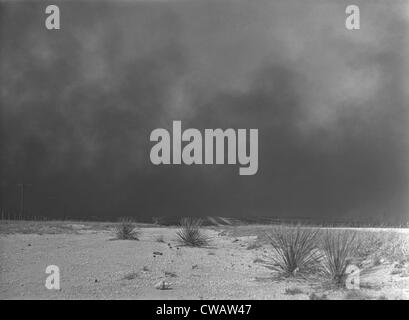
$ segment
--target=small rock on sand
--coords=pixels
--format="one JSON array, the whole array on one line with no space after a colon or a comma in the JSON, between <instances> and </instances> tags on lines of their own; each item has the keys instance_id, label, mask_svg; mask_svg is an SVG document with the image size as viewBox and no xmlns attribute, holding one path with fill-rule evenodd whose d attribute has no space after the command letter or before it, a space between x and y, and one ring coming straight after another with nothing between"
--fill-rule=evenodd
<instances>
[{"instance_id":1,"label":"small rock on sand","mask_svg":"<svg viewBox=\"0 0 409 320\"><path fill-rule=\"evenodd\" d=\"M170 289L171 283L168 282L164 280L163 280L159 282L155 285L155 287L156 289L161 290L165 290Z\"/></svg>"}]
</instances>

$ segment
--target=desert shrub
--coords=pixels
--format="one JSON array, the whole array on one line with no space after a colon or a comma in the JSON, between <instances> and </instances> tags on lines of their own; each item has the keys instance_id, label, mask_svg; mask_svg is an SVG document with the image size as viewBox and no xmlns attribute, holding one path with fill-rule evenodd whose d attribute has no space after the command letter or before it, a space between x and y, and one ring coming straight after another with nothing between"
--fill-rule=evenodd
<instances>
[{"instance_id":1,"label":"desert shrub","mask_svg":"<svg viewBox=\"0 0 409 320\"><path fill-rule=\"evenodd\" d=\"M299 273L314 272L312 271L318 270L320 261L322 256L317 247L318 231L306 228L296 227L298 228L289 228L279 227L274 229L271 234L267 234L273 249L273 254L267 257L267 261L264 265L271 269L282 273L287 276Z\"/></svg>"},{"instance_id":2,"label":"desert shrub","mask_svg":"<svg viewBox=\"0 0 409 320\"><path fill-rule=\"evenodd\" d=\"M115 228L116 238L122 240L139 240L139 236L140 234L139 230L136 230L136 227L134 223L131 219L127 218L121 218L119 222L116 226Z\"/></svg>"},{"instance_id":3,"label":"desert shrub","mask_svg":"<svg viewBox=\"0 0 409 320\"><path fill-rule=\"evenodd\" d=\"M165 218L163 217L152 217L152 220L153 224L158 225L164 225L165 223Z\"/></svg>"},{"instance_id":4,"label":"desert shrub","mask_svg":"<svg viewBox=\"0 0 409 320\"><path fill-rule=\"evenodd\" d=\"M386 259L390 261L395 261L402 262L409 261L409 238L407 235L395 233L396 232L391 232L384 237L384 244L381 249L381 255Z\"/></svg>"},{"instance_id":5,"label":"desert shrub","mask_svg":"<svg viewBox=\"0 0 409 320\"><path fill-rule=\"evenodd\" d=\"M356 238L356 232L340 231L331 231L327 231L323 238L322 247L324 253L324 257L322 261L324 273L329 276L331 280L340 285L345 283L347 267L355 256L359 247L359 242Z\"/></svg>"},{"instance_id":6,"label":"desert shrub","mask_svg":"<svg viewBox=\"0 0 409 320\"><path fill-rule=\"evenodd\" d=\"M209 246L209 237L202 232L201 228L202 224L202 220L197 218L182 218L180 221L180 229L176 232L178 239L177 239L180 245L183 245L195 247Z\"/></svg>"},{"instance_id":7,"label":"desert shrub","mask_svg":"<svg viewBox=\"0 0 409 320\"><path fill-rule=\"evenodd\" d=\"M358 256L364 258L371 258L376 266L382 260L392 262L399 261L397 262L409 261L409 238L407 235L398 233L393 231L380 231L376 232L359 232L356 239L359 240L360 245L358 249Z\"/></svg>"},{"instance_id":8,"label":"desert shrub","mask_svg":"<svg viewBox=\"0 0 409 320\"><path fill-rule=\"evenodd\" d=\"M162 235L158 235L155 239L156 242L164 243L165 241L164 236Z\"/></svg>"},{"instance_id":9,"label":"desert shrub","mask_svg":"<svg viewBox=\"0 0 409 320\"><path fill-rule=\"evenodd\" d=\"M356 253L360 258L364 259L372 257L374 258L378 258L380 252L385 243L383 235L377 232L363 231L356 235L357 242L359 240L360 245L357 249Z\"/></svg>"}]
</instances>

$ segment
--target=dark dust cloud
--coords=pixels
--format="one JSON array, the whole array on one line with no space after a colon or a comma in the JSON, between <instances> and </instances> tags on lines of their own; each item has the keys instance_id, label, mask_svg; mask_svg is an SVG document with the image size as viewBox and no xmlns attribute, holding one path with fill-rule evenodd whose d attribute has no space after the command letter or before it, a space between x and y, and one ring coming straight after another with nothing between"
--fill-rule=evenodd
<instances>
[{"instance_id":1,"label":"dark dust cloud","mask_svg":"<svg viewBox=\"0 0 409 320\"><path fill-rule=\"evenodd\" d=\"M186 215L300 217L322 219L382 219L392 221L408 219L409 172L408 168L409 74L409 6L406 1L354 1L361 9L361 31L347 31L344 26L346 1L205 1L70 1L56 2L61 8L61 31L48 31L44 26L46 2L37 1L0 1L1 125L1 207L7 212L21 212L21 183L30 184L24 188L24 214L53 217L114 218L125 216L148 218L153 216ZM181 120L183 128L259 128L259 170L255 176L238 176L238 166L155 166L150 163L150 131L160 127L171 129L172 120Z\"/></svg>"}]
</instances>

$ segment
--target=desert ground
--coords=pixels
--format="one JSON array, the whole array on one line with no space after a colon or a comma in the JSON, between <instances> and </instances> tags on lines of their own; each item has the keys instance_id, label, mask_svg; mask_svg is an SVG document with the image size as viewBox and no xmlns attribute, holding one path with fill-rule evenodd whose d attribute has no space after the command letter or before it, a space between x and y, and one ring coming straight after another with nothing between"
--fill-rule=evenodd
<instances>
[{"instance_id":1,"label":"desert ground","mask_svg":"<svg viewBox=\"0 0 409 320\"><path fill-rule=\"evenodd\" d=\"M391 299L409 299L409 229L355 229L366 242L359 264L362 269L360 277L360 289L353 290L333 285L330 280L320 275L281 277L261 263L271 252L270 244L264 236L273 227L266 225L244 225L203 227L203 232L211 238L207 247L191 247L179 245L176 234L178 227L167 227L150 224L137 224L139 240L116 240L114 223L58 221L37 222L19 221L1 221L0 226L0 299ZM60 270L60 290L50 290L45 287L47 265L57 265ZM165 291L154 286L164 280L170 286Z\"/></svg>"}]
</instances>

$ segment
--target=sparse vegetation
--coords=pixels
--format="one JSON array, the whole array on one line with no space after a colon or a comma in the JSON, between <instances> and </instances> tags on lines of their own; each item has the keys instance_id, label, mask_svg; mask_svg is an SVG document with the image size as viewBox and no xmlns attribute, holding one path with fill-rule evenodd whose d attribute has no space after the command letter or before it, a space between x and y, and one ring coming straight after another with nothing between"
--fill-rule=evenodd
<instances>
[{"instance_id":1,"label":"sparse vegetation","mask_svg":"<svg viewBox=\"0 0 409 320\"><path fill-rule=\"evenodd\" d=\"M409 261L409 241L407 237L396 232L376 231L378 232L359 232L357 235L357 240L359 241L360 245L357 251L357 256L363 258L372 259L374 267L386 262L400 262Z\"/></svg>"},{"instance_id":2,"label":"sparse vegetation","mask_svg":"<svg viewBox=\"0 0 409 320\"><path fill-rule=\"evenodd\" d=\"M125 218L121 218L119 223L118 224L115 228L116 239L121 240L139 240L140 231L136 229L136 225L135 224L131 219Z\"/></svg>"},{"instance_id":3,"label":"sparse vegetation","mask_svg":"<svg viewBox=\"0 0 409 320\"><path fill-rule=\"evenodd\" d=\"M96 289L108 283L114 278L127 290L111 293L109 297L115 297L133 292L139 296L140 292L132 289L148 284L160 290L175 288L185 299L195 289L200 296L209 285L208 275L217 273L211 283L213 292L207 291L204 296L215 298L224 296L234 282L249 290L228 291L232 298L266 298L326 300L330 299L379 300L408 299L408 293L405 285L409 278L409 230L364 228L360 229L326 228L319 229L302 225L298 227L262 225L214 226L204 230L201 223L193 219L180 221L180 232L185 238L173 239L169 232L176 232L172 227L152 228L152 224L136 223L129 219L123 219L119 222L54 221L3 221L2 243L10 256L14 252L24 264L15 266L16 259L5 262L7 275L13 277L11 271L15 268L20 268L27 273L25 280L29 279L29 268L23 268L34 257L50 249L68 256L73 251L68 244L79 235L79 239L92 239L91 246L85 241L78 241L75 250L82 254L74 255L70 261L78 272L87 271L90 266L76 259L86 255L109 264L109 273L93 270L86 284ZM348 265L356 265L360 270L359 289L348 290L344 287ZM138 239L142 229L144 242L106 241L120 239ZM208 247L196 250L184 246L207 246L209 237L216 234ZM303 277L303 279L284 279L281 275ZM97 240L102 246L90 255ZM269 273L262 266L266 266L277 272ZM57 237L48 237L47 234L61 234ZM54 246L49 246L49 241L56 241ZM257 291L247 293L257 286ZM41 291L31 293L41 296ZM167 292L156 292L163 296ZM190 290L179 291L182 287ZM197 238L206 240L197 242ZM187 243L183 241L194 238Z\"/></svg>"},{"instance_id":4,"label":"sparse vegetation","mask_svg":"<svg viewBox=\"0 0 409 320\"><path fill-rule=\"evenodd\" d=\"M195 247L199 247L208 246L210 240L208 236L202 232L201 228L202 224L202 220L197 218L182 218L180 222L180 229L176 232L178 239L177 239L180 245Z\"/></svg>"},{"instance_id":5,"label":"sparse vegetation","mask_svg":"<svg viewBox=\"0 0 409 320\"><path fill-rule=\"evenodd\" d=\"M397 233L388 233L382 232L382 245L379 251L383 258L391 262L399 261L397 262L401 263L409 261L409 238Z\"/></svg>"},{"instance_id":6,"label":"sparse vegetation","mask_svg":"<svg viewBox=\"0 0 409 320\"><path fill-rule=\"evenodd\" d=\"M291 228L278 227L274 229L272 233L267 235L273 248L273 254L268 257L268 260L265 266L273 270L278 271L287 276L294 276L298 273L304 274L318 269L321 258L321 254L317 248L318 231L301 227Z\"/></svg>"},{"instance_id":7,"label":"sparse vegetation","mask_svg":"<svg viewBox=\"0 0 409 320\"><path fill-rule=\"evenodd\" d=\"M55 234L78 234L86 230L99 231L111 230L115 223L92 222L74 221L31 221L15 220L11 221L0 221L0 234L36 234L40 235Z\"/></svg>"},{"instance_id":8,"label":"sparse vegetation","mask_svg":"<svg viewBox=\"0 0 409 320\"><path fill-rule=\"evenodd\" d=\"M366 232L364 233L356 234L357 239L361 245L357 249L356 254L363 259L370 258L375 259L374 264L380 264L380 260L382 259L382 249L385 244L385 240L382 232Z\"/></svg>"}]
</instances>

